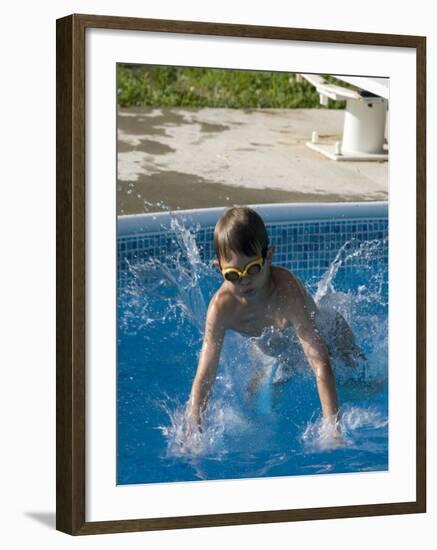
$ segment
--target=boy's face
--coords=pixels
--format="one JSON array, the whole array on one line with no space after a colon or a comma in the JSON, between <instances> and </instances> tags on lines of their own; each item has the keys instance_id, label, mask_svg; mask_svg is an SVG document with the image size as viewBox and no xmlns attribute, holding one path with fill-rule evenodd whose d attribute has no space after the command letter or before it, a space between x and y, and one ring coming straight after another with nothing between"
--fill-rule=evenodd
<instances>
[{"instance_id":1,"label":"boy's face","mask_svg":"<svg viewBox=\"0 0 437 550\"><path fill-rule=\"evenodd\" d=\"M269 246L264 263L259 273L253 274L248 274L235 282L225 281L228 288L236 297L244 298L249 301L256 300L260 293L268 282L270 265L272 256L273 248ZM241 272L251 262L261 257L261 252L259 255L247 256L242 253L231 252L229 260L222 259L219 264L215 264L222 270L229 268L236 268Z\"/></svg>"}]
</instances>

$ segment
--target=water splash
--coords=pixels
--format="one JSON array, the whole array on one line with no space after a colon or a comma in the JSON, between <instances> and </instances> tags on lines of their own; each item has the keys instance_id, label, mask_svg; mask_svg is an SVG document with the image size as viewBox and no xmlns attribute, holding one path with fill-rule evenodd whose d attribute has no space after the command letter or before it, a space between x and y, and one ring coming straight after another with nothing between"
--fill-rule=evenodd
<instances>
[{"instance_id":1,"label":"water splash","mask_svg":"<svg viewBox=\"0 0 437 550\"><path fill-rule=\"evenodd\" d=\"M306 427L301 436L301 439L306 451L311 452L324 451L331 450L348 445L349 441L345 438L338 420L334 421L328 420L322 417L314 421L309 422Z\"/></svg>"},{"instance_id":2,"label":"water splash","mask_svg":"<svg viewBox=\"0 0 437 550\"><path fill-rule=\"evenodd\" d=\"M202 263L195 239L194 233L186 228L181 220L172 215L171 228L174 234L174 241L180 246L172 257L163 260L152 258L144 260L126 261L127 268L130 275L128 282L120 293L120 302L124 305L120 321L121 328L128 332L133 320L140 331L152 323L159 322L163 323L169 319L175 317L177 308L181 311L184 317L191 322L203 333L206 306L199 282L202 276L207 276L211 267ZM156 316L156 308L160 314Z\"/></svg>"},{"instance_id":3,"label":"water splash","mask_svg":"<svg viewBox=\"0 0 437 550\"><path fill-rule=\"evenodd\" d=\"M187 268L181 270L180 278L177 282L177 287L181 290L179 298L179 304L184 310L187 316L203 331L204 321L206 314L206 306L204 298L202 294L199 282L201 275L204 275L204 265L201 260L200 253L195 238L195 234L200 226L195 226L189 231L178 218L172 216L171 225L176 240L179 244L180 248L184 250L188 263Z\"/></svg>"},{"instance_id":4,"label":"water splash","mask_svg":"<svg viewBox=\"0 0 437 550\"><path fill-rule=\"evenodd\" d=\"M347 250L354 247L356 239L352 238L341 246L333 261L332 261L327 270L318 283L316 292L314 298L318 305L326 296L335 292L333 282L341 266L345 265L354 258L359 257L361 261L365 260L370 262L376 253L387 245L387 239L376 240L360 242L357 247L347 254Z\"/></svg>"},{"instance_id":5,"label":"water splash","mask_svg":"<svg viewBox=\"0 0 437 550\"><path fill-rule=\"evenodd\" d=\"M308 422L301 436L301 440L306 451L310 453L327 451L337 449L344 447L355 448L363 447L369 450L368 441L365 435L372 432L374 433L380 431L388 426L388 418L382 411L373 406L363 408L354 406L347 404L340 410L337 421L333 422L322 417L312 421ZM363 434L365 443L363 446Z\"/></svg>"},{"instance_id":6,"label":"water splash","mask_svg":"<svg viewBox=\"0 0 437 550\"><path fill-rule=\"evenodd\" d=\"M191 421L187 413L186 405L168 398L159 405L168 416L169 424L158 427L167 441L167 457L188 457L197 456L208 457L212 456L216 458L224 457L228 452L225 441L225 436L244 432L248 426L247 420L236 407L232 407L228 401L222 398L211 402L208 408L208 412L200 430Z\"/></svg>"},{"instance_id":7,"label":"water splash","mask_svg":"<svg viewBox=\"0 0 437 550\"><path fill-rule=\"evenodd\" d=\"M387 239L367 241L357 243L355 237L343 244L318 283L314 298L316 303L321 310L333 310L341 314L351 328L356 340L359 349L366 350L365 354L358 352L350 359L355 365L355 369L350 369L348 365L338 358L334 359L333 363L338 381L344 383L353 382L368 383L376 387L386 376L388 334L386 284L386 271L374 268L375 261L387 246ZM342 292L335 289L334 281L341 267L347 267L352 260L358 258L363 271L367 271L366 284L360 284L357 289ZM326 329L324 333L329 333L329 326L321 327ZM370 312L378 310L377 315Z\"/></svg>"}]
</instances>

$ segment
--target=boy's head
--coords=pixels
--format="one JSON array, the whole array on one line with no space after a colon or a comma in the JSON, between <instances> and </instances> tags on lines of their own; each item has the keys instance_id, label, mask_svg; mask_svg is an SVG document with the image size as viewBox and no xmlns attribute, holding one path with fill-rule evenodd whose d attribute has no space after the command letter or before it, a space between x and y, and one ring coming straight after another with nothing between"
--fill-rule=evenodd
<instances>
[{"instance_id":1,"label":"boy's head","mask_svg":"<svg viewBox=\"0 0 437 550\"><path fill-rule=\"evenodd\" d=\"M234 206L226 210L216 224L214 232L214 245L217 258L219 262L230 259L232 252L239 254L243 254L248 257L255 256L259 256L266 257L268 246L268 235L262 218L253 210L247 207Z\"/></svg>"}]
</instances>

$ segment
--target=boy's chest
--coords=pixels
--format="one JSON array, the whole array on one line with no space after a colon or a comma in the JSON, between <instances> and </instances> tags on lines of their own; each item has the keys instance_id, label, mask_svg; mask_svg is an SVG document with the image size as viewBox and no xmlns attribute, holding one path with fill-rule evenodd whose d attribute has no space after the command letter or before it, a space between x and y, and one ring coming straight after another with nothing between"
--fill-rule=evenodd
<instances>
[{"instance_id":1,"label":"boy's chest","mask_svg":"<svg viewBox=\"0 0 437 550\"><path fill-rule=\"evenodd\" d=\"M232 328L238 332L244 333L250 336L259 336L265 327L272 327L282 330L290 326L289 317L280 305L273 307L270 304L270 307L260 307L242 308L234 318L232 324Z\"/></svg>"}]
</instances>

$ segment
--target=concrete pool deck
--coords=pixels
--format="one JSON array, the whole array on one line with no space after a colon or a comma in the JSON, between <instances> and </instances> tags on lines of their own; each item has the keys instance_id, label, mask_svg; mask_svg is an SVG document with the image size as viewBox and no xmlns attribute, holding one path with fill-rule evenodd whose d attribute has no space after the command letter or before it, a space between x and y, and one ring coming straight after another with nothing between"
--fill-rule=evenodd
<instances>
[{"instance_id":1,"label":"concrete pool deck","mask_svg":"<svg viewBox=\"0 0 437 550\"><path fill-rule=\"evenodd\" d=\"M318 130L320 141L333 142L341 140L344 112L340 110L314 109L249 109L121 108L118 113L117 214L131 214L173 209L186 209L243 204L307 202L379 201L388 199L388 162L371 162L333 161L306 147L305 142L310 141L312 130Z\"/></svg>"}]
</instances>

